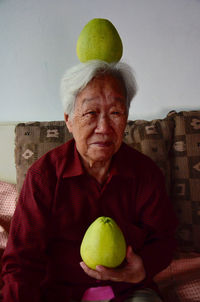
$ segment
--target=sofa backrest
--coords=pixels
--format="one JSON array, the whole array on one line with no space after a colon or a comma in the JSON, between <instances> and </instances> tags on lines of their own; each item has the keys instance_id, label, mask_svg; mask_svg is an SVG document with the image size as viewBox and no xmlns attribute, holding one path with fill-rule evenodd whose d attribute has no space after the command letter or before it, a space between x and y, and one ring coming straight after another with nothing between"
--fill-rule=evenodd
<instances>
[{"instance_id":1,"label":"sofa backrest","mask_svg":"<svg viewBox=\"0 0 200 302\"><path fill-rule=\"evenodd\" d=\"M181 251L200 251L200 111L191 111L187 112L170 112L166 118L149 121L140 120L134 121L128 121L124 135L124 141L132 147L147 155L154 160L163 172L166 180L166 187L174 205L180 223L177 231L178 245ZM15 143L15 157L17 180L17 190L20 191L27 171L31 164L45 153L72 138L67 129L64 121L53 121L49 122L22 123L17 125L15 130L16 134Z\"/></svg>"},{"instance_id":2,"label":"sofa backrest","mask_svg":"<svg viewBox=\"0 0 200 302\"><path fill-rule=\"evenodd\" d=\"M54 148L64 143L73 137L68 131L64 121L51 121L49 122L44 122L22 123L18 124L15 129L15 160L17 175L17 190L20 191L28 168L39 158L44 154ZM124 135L124 141L132 147L152 158L161 169L166 177L166 184L169 191L170 187L170 173L169 152L171 148L174 124L173 120L165 119L161 120L145 121L141 120L135 121L128 121Z\"/></svg>"},{"instance_id":3,"label":"sofa backrest","mask_svg":"<svg viewBox=\"0 0 200 302\"><path fill-rule=\"evenodd\" d=\"M200 111L189 111L187 112L173 112L167 116L173 120L175 125L173 143L171 151L171 172L172 176L171 181L171 196L179 221L179 227L177 233L180 251L195 251L200 252Z\"/></svg>"}]
</instances>

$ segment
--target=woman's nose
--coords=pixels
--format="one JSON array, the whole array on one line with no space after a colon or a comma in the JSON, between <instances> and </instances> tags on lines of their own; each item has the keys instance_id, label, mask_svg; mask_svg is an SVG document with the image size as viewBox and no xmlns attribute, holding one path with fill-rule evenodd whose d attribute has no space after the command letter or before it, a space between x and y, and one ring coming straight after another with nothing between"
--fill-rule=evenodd
<instances>
[{"instance_id":1,"label":"woman's nose","mask_svg":"<svg viewBox=\"0 0 200 302\"><path fill-rule=\"evenodd\" d=\"M96 133L101 133L105 134L110 132L110 130L111 130L109 117L106 115L100 115L98 118L97 122L96 131L95 129Z\"/></svg>"}]
</instances>

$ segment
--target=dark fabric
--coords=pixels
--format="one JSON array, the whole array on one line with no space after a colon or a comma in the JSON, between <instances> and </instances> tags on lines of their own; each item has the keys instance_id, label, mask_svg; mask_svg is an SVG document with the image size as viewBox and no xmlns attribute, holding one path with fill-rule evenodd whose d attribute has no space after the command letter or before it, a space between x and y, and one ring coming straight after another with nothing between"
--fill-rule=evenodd
<instances>
[{"instance_id":1,"label":"dark fabric","mask_svg":"<svg viewBox=\"0 0 200 302\"><path fill-rule=\"evenodd\" d=\"M3 279L5 283L3 290L4 302L37 302L41 301L52 302L65 302L71 299L80 300L85 290L90 287L107 285L111 285L116 295L115 301L122 301L136 289L146 287L156 288L152 281L153 276L166 267L170 262L175 248L174 233L177 222L170 202L166 194L163 174L151 159L124 144L113 158L109 177L106 184L102 187L84 171L74 141L71 140L65 144L49 152L34 163L28 171L12 221L8 242L3 258ZM136 252L142 256L147 274L147 278L140 284L135 285L121 282L96 281L85 274L79 264L81 260L79 251L82 238L89 225L99 216L110 216L116 221L124 233L127 244L131 245Z\"/></svg>"},{"instance_id":2,"label":"dark fabric","mask_svg":"<svg viewBox=\"0 0 200 302\"><path fill-rule=\"evenodd\" d=\"M162 302L161 298L156 294L156 292L151 289L147 288L139 290L138 290L134 293L132 297L129 297L129 298L124 301L126 302Z\"/></svg>"}]
</instances>

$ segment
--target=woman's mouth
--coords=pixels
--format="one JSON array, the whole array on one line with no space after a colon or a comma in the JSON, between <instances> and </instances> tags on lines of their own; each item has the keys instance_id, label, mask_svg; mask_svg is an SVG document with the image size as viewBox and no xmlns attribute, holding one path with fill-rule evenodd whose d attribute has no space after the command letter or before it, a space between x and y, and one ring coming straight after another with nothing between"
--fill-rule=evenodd
<instances>
[{"instance_id":1,"label":"woman's mouth","mask_svg":"<svg viewBox=\"0 0 200 302\"><path fill-rule=\"evenodd\" d=\"M111 141L97 141L99 142L95 142L91 144L95 145L99 147L109 147L113 144L112 143Z\"/></svg>"}]
</instances>

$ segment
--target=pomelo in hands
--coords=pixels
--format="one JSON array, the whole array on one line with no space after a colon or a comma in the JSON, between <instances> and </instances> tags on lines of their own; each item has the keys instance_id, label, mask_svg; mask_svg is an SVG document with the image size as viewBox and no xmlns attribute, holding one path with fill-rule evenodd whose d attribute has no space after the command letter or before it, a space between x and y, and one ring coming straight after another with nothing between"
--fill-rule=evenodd
<instances>
[{"instance_id":1,"label":"pomelo in hands","mask_svg":"<svg viewBox=\"0 0 200 302\"><path fill-rule=\"evenodd\" d=\"M121 59L123 51L123 45L119 34L117 30L113 24L107 19L96 18L91 20L85 25L80 34L77 41L76 51L78 57L81 62L86 62L90 60L100 60L105 61L109 63L113 62L117 62Z\"/></svg>"},{"instance_id":2,"label":"pomelo in hands","mask_svg":"<svg viewBox=\"0 0 200 302\"><path fill-rule=\"evenodd\" d=\"M117 224L113 219L109 217L101 216L94 221L89 227L86 231L81 244L80 251L81 257L87 266L93 269L95 269L97 265L101 265L110 268L114 268L118 266L122 263L125 258L126 254L126 244L124 236L121 230Z\"/></svg>"}]
</instances>

